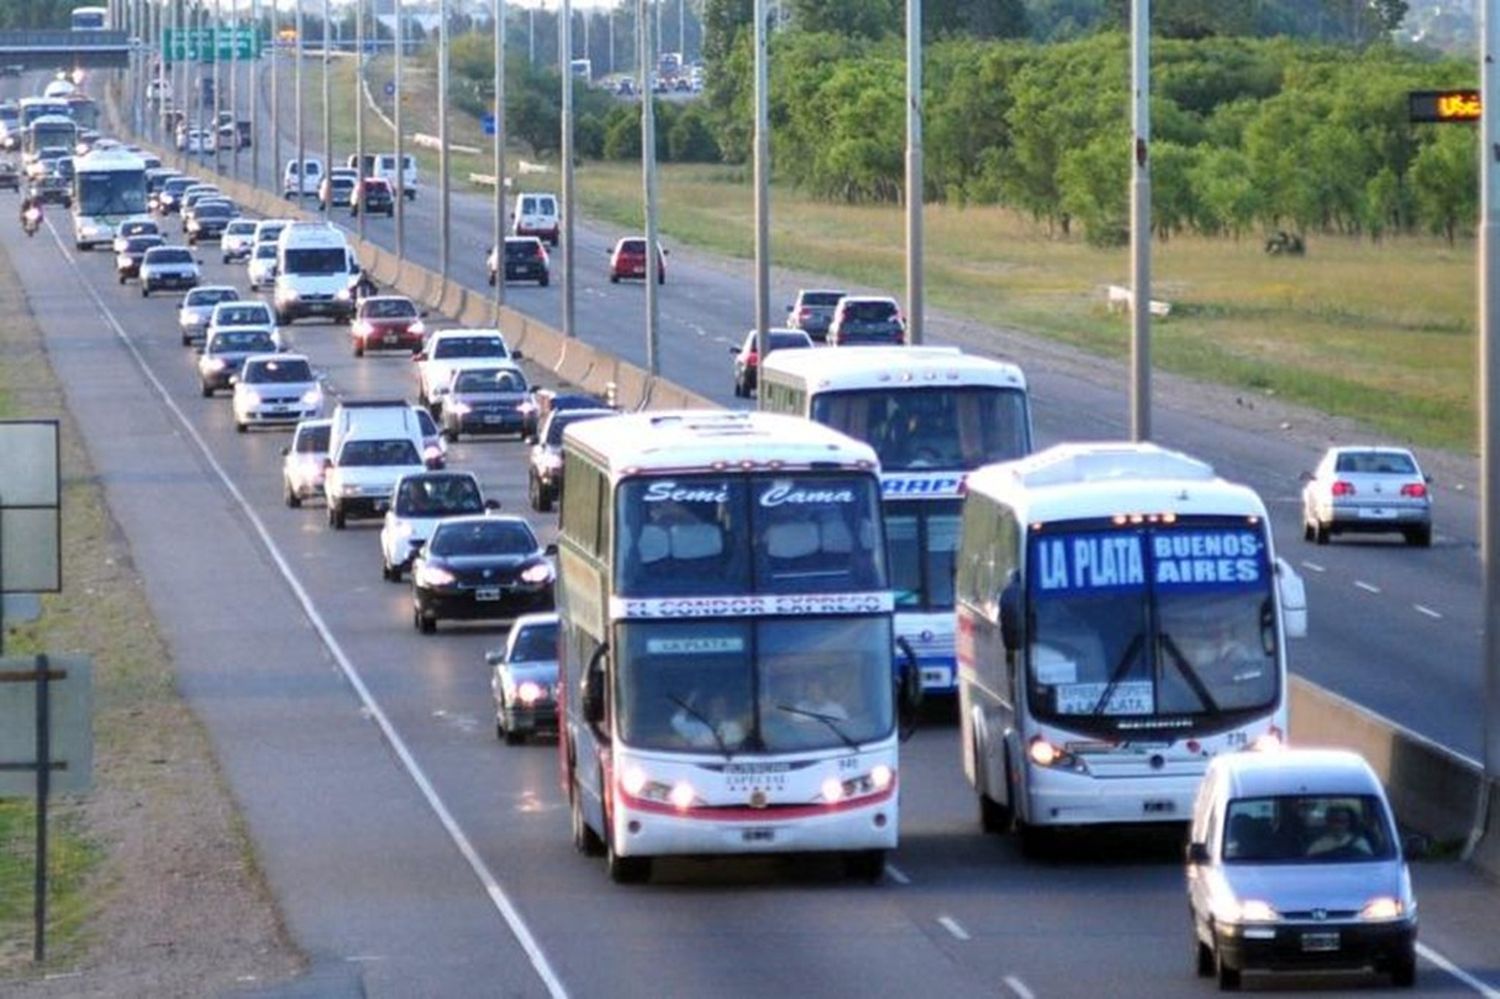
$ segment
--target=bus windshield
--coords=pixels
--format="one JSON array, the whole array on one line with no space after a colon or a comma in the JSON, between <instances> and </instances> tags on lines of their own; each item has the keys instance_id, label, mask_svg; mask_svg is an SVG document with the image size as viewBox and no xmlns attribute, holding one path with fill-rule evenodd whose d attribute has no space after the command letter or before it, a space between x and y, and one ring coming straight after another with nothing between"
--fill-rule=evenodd
<instances>
[{"instance_id":1,"label":"bus windshield","mask_svg":"<svg viewBox=\"0 0 1500 999\"><path fill-rule=\"evenodd\" d=\"M1267 541L1261 524L1234 523L1161 525L1121 529L1096 525L1041 530L1031 537L1028 576L1030 597L1028 680L1031 713L1074 730L1103 733L1143 727L1139 720L1162 716L1187 719L1238 714L1273 707L1280 694L1279 650Z\"/></svg>"},{"instance_id":2,"label":"bus windshield","mask_svg":"<svg viewBox=\"0 0 1500 999\"><path fill-rule=\"evenodd\" d=\"M704 475L628 480L618 487L617 588L623 596L761 593L835 593L887 589L876 480L869 474L799 472L777 475Z\"/></svg>"},{"instance_id":3,"label":"bus windshield","mask_svg":"<svg viewBox=\"0 0 1500 999\"><path fill-rule=\"evenodd\" d=\"M143 213L146 209L146 198L143 170L110 172L82 172L76 175L78 197L75 209L80 216L99 216Z\"/></svg>"},{"instance_id":4,"label":"bus windshield","mask_svg":"<svg viewBox=\"0 0 1500 999\"><path fill-rule=\"evenodd\" d=\"M806 751L856 745L889 735L893 723L890 690L891 635L887 617L824 617L809 618L722 619L686 621L629 621L620 623L615 695L620 737L626 743L641 748L722 753Z\"/></svg>"},{"instance_id":5,"label":"bus windshield","mask_svg":"<svg viewBox=\"0 0 1500 999\"><path fill-rule=\"evenodd\" d=\"M895 606L898 611L940 611L953 609L955 564L961 533L962 501L959 497L927 501L886 501L884 508L885 527L890 561L891 583L895 593Z\"/></svg>"},{"instance_id":6,"label":"bus windshield","mask_svg":"<svg viewBox=\"0 0 1500 999\"><path fill-rule=\"evenodd\" d=\"M1022 390L991 386L940 387L922 388L889 388L825 392L813 397L811 419L871 444L878 453L883 471L965 469L1024 456L1030 449L1026 396Z\"/></svg>"}]
</instances>

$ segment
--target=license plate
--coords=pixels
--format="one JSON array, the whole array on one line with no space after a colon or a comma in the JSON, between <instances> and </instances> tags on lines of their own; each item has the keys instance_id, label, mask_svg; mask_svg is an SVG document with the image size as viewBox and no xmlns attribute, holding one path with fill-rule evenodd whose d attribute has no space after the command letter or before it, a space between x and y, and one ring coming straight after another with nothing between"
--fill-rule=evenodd
<instances>
[{"instance_id":1,"label":"license plate","mask_svg":"<svg viewBox=\"0 0 1500 999\"><path fill-rule=\"evenodd\" d=\"M497 424L503 422L503 417L498 414L482 414L482 422L486 424Z\"/></svg>"},{"instance_id":2,"label":"license plate","mask_svg":"<svg viewBox=\"0 0 1500 999\"><path fill-rule=\"evenodd\" d=\"M1360 517L1364 519L1373 519L1380 520L1393 518L1395 515L1395 511L1387 508L1369 508L1360 510Z\"/></svg>"},{"instance_id":3,"label":"license plate","mask_svg":"<svg viewBox=\"0 0 1500 999\"><path fill-rule=\"evenodd\" d=\"M1175 802L1168 800L1148 800L1143 802L1143 813L1150 814L1169 814L1175 812Z\"/></svg>"},{"instance_id":4,"label":"license plate","mask_svg":"<svg viewBox=\"0 0 1500 999\"><path fill-rule=\"evenodd\" d=\"M944 686L948 684L948 674L946 670L942 669L930 669L922 669L921 679L924 686Z\"/></svg>"},{"instance_id":5,"label":"license plate","mask_svg":"<svg viewBox=\"0 0 1500 999\"><path fill-rule=\"evenodd\" d=\"M741 831L742 841L748 843L770 843L775 841L775 830L770 828L748 828Z\"/></svg>"},{"instance_id":6,"label":"license plate","mask_svg":"<svg viewBox=\"0 0 1500 999\"><path fill-rule=\"evenodd\" d=\"M499 587L480 587L475 590L475 599L478 601L499 601L501 592Z\"/></svg>"},{"instance_id":7,"label":"license plate","mask_svg":"<svg viewBox=\"0 0 1500 999\"><path fill-rule=\"evenodd\" d=\"M1313 932L1301 934L1301 949L1306 952L1324 952L1335 951L1340 948L1340 934L1336 932Z\"/></svg>"},{"instance_id":8,"label":"license plate","mask_svg":"<svg viewBox=\"0 0 1500 999\"><path fill-rule=\"evenodd\" d=\"M399 338L398 334L391 332L393 333L387 333L383 335L383 343L390 345L398 343Z\"/></svg>"},{"instance_id":9,"label":"license plate","mask_svg":"<svg viewBox=\"0 0 1500 999\"><path fill-rule=\"evenodd\" d=\"M388 507L388 501L383 499L374 501L373 508L375 512L384 512Z\"/></svg>"},{"instance_id":10,"label":"license plate","mask_svg":"<svg viewBox=\"0 0 1500 999\"><path fill-rule=\"evenodd\" d=\"M291 408L288 406L282 405L268 406L268 412L275 414L282 414L290 412Z\"/></svg>"}]
</instances>

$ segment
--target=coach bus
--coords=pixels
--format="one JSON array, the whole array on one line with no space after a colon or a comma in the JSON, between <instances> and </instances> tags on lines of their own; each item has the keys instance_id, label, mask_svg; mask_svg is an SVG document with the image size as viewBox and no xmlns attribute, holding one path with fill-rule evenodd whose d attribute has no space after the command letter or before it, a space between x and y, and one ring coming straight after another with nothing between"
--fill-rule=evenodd
<instances>
[{"instance_id":1,"label":"coach bus","mask_svg":"<svg viewBox=\"0 0 1500 999\"><path fill-rule=\"evenodd\" d=\"M920 693L914 665L892 678L892 606L880 520L878 466L870 447L807 421L769 414L687 411L633 414L570 424L565 432L559 581L561 753L575 845L581 852L606 855L609 876L618 883L647 879L655 857L678 854L837 853L851 876L877 880L898 834L898 738L909 730Z\"/></svg>"},{"instance_id":2,"label":"coach bus","mask_svg":"<svg viewBox=\"0 0 1500 999\"><path fill-rule=\"evenodd\" d=\"M1023 460L986 467L969 475L957 575L960 730L964 769L979 798L981 823L989 833L1015 828L1028 852L1044 844L1051 826L1188 821L1194 792L1211 756L1224 752L1276 746L1287 733L1287 638L1305 635L1307 614L1303 581L1275 552L1265 505L1251 488L1225 481L1206 462L1149 444L1105 443L1059 445Z\"/></svg>"},{"instance_id":3,"label":"coach bus","mask_svg":"<svg viewBox=\"0 0 1500 999\"><path fill-rule=\"evenodd\" d=\"M78 31L102 31L108 28L108 9L103 6L78 6L71 11L71 30Z\"/></svg>"},{"instance_id":4,"label":"coach bus","mask_svg":"<svg viewBox=\"0 0 1500 999\"><path fill-rule=\"evenodd\" d=\"M967 472L983 465L1023 457L1033 448L1027 381L1018 366L941 347L862 347L848 350L779 351L762 363L758 389L761 409L807 417L872 445L880 458L886 535L896 602L896 632L910 644L918 658L925 694L955 694L953 562L957 547L963 481Z\"/></svg>"},{"instance_id":5,"label":"coach bus","mask_svg":"<svg viewBox=\"0 0 1500 999\"><path fill-rule=\"evenodd\" d=\"M95 245L112 243L119 223L130 217L146 214L145 160L120 147L93 151L75 160L74 189L72 204L75 246L80 250L91 250Z\"/></svg>"}]
</instances>

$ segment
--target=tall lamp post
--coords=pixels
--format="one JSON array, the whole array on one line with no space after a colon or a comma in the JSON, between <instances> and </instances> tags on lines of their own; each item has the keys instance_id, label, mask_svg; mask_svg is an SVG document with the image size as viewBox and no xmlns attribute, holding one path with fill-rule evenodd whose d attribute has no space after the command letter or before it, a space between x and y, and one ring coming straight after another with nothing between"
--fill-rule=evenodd
<instances>
[{"instance_id":1,"label":"tall lamp post","mask_svg":"<svg viewBox=\"0 0 1500 999\"><path fill-rule=\"evenodd\" d=\"M493 0L494 64L494 125L493 150L495 183L493 209L493 244L496 257L496 276L494 287L495 324L499 328L505 300L504 235L505 213L505 160L504 147L506 135L505 108L505 25L506 9L504 0Z\"/></svg>"},{"instance_id":2,"label":"tall lamp post","mask_svg":"<svg viewBox=\"0 0 1500 999\"><path fill-rule=\"evenodd\" d=\"M655 133L653 98L649 77L655 49L648 0L638 0L639 67L642 105L641 118L642 162L645 233L645 258L646 338L647 370L653 380L660 374L659 343L659 309L657 271L660 252L657 239Z\"/></svg>"},{"instance_id":3,"label":"tall lamp post","mask_svg":"<svg viewBox=\"0 0 1500 999\"><path fill-rule=\"evenodd\" d=\"M571 0L562 0L559 19L558 60L561 77L561 89L562 227L563 284L562 324L565 337L575 337L575 286L573 158L573 91L571 23Z\"/></svg>"}]
</instances>

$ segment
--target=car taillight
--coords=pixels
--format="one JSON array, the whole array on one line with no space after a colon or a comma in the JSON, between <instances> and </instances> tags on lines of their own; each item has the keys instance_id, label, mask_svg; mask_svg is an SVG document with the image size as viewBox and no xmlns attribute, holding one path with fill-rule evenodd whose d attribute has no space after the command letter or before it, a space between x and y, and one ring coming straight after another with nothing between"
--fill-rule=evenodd
<instances>
[{"instance_id":1,"label":"car taillight","mask_svg":"<svg viewBox=\"0 0 1500 999\"><path fill-rule=\"evenodd\" d=\"M745 364L748 366L755 366L758 362L758 355L756 351L749 351L745 356Z\"/></svg>"},{"instance_id":2,"label":"car taillight","mask_svg":"<svg viewBox=\"0 0 1500 999\"><path fill-rule=\"evenodd\" d=\"M1341 480L1333 482L1332 491L1332 496L1349 496L1354 495L1356 491L1354 485L1346 481Z\"/></svg>"},{"instance_id":3,"label":"car taillight","mask_svg":"<svg viewBox=\"0 0 1500 999\"><path fill-rule=\"evenodd\" d=\"M803 307L798 312L798 316L799 320L805 320L809 319L814 315L811 309L807 307Z\"/></svg>"},{"instance_id":4,"label":"car taillight","mask_svg":"<svg viewBox=\"0 0 1500 999\"><path fill-rule=\"evenodd\" d=\"M1426 497L1428 492L1426 485L1422 483L1409 483L1403 485L1401 489L1401 495L1406 497L1419 498Z\"/></svg>"}]
</instances>

